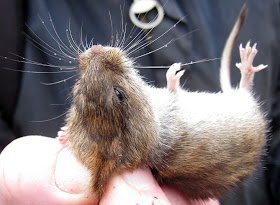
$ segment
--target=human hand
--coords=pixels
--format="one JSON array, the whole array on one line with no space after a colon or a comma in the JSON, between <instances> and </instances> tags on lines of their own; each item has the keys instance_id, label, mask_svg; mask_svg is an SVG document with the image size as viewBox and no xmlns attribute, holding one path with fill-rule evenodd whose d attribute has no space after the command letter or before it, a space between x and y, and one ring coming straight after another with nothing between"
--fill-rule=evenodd
<instances>
[{"instance_id":1,"label":"human hand","mask_svg":"<svg viewBox=\"0 0 280 205\"><path fill-rule=\"evenodd\" d=\"M89 191L88 187L90 176L88 170L76 160L69 150L55 139L39 136L27 136L14 141L5 148L0 156L0 204L5 205L24 204L35 205L42 205L46 204L65 205L83 205L94 204L107 205L120 204L124 205L137 204L148 204L205 205L215 205L219 204L217 200L211 200L207 202L194 202L187 199L177 191L167 186L161 187L156 182L148 168L144 168L138 169L133 172L126 171L119 176L114 176L108 183L100 202L98 202L97 197Z\"/></svg>"}]
</instances>

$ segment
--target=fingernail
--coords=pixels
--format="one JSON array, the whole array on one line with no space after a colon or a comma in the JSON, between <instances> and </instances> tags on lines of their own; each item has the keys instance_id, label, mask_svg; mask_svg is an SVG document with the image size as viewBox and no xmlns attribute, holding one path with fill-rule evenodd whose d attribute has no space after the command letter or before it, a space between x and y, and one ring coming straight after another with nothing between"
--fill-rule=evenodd
<instances>
[{"instance_id":1,"label":"fingernail","mask_svg":"<svg viewBox=\"0 0 280 205\"><path fill-rule=\"evenodd\" d=\"M87 168L80 163L74 156L67 147L66 147L59 152L57 158L56 165L54 173L55 181L57 187L64 192L66 192L72 194L80 194L85 192L89 186L90 178L90 173Z\"/></svg>"},{"instance_id":2,"label":"fingernail","mask_svg":"<svg viewBox=\"0 0 280 205\"><path fill-rule=\"evenodd\" d=\"M145 191L154 189L158 187L158 185L151 172L148 168L140 168L132 172L127 171L123 174L123 178L129 185L138 190Z\"/></svg>"}]
</instances>

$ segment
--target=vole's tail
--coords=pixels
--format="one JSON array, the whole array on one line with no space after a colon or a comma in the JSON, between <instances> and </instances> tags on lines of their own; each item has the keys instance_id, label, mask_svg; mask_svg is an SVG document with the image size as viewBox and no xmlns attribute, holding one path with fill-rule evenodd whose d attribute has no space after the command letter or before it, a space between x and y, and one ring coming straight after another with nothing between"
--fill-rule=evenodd
<instances>
[{"instance_id":1,"label":"vole's tail","mask_svg":"<svg viewBox=\"0 0 280 205\"><path fill-rule=\"evenodd\" d=\"M230 78L230 66L232 51L237 38L240 32L241 28L245 21L247 14L247 8L246 4L244 4L241 10L237 20L227 40L222 54L220 72L220 83L222 91L225 92L232 89Z\"/></svg>"}]
</instances>

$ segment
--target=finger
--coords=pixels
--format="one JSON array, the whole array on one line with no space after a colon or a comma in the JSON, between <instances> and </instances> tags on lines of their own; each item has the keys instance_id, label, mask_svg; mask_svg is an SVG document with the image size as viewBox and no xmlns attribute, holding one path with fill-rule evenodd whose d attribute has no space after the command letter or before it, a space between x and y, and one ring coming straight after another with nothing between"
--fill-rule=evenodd
<instances>
[{"instance_id":1,"label":"finger","mask_svg":"<svg viewBox=\"0 0 280 205\"><path fill-rule=\"evenodd\" d=\"M219 205L219 201L215 199L203 200L191 200L189 199L180 192L174 188L169 186L162 186L162 189L167 197L171 204L178 205Z\"/></svg>"},{"instance_id":2,"label":"finger","mask_svg":"<svg viewBox=\"0 0 280 205\"><path fill-rule=\"evenodd\" d=\"M237 68L241 69L242 67L241 68L242 64L241 63L237 63L235 64Z\"/></svg>"},{"instance_id":3,"label":"finger","mask_svg":"<svg viewBox=\"0 0 280 205\"><path fill-rule=\"evenodd\" d=\"M89 173L73 156L67 148L63 148L59 142L55 139L38 136L27 136L14 141L4 149L0 156L0 204L19 204L23 205L28 204L32 205L39 204L67 204L71 205L88 204L97 204L96 197L90 194L90 192L86 189L89 178Z\"/></svg>"},{"instance_id":4,"label":"finger","mask_svg":"<svg viewBox=\"0 0 280 205\"><path fill-rule=\"evenodd\" d=\"M255 57L258 51L256 48L256 44L257 46L256 42L251 49L248 57L248 62L251 66L252 65Z\"/></svg>"},{"instance_id":5,"label":"finger","mask_svg":"<svg viewBox=\"0 0 280 205\"><path fill-rule=\"evenodd\" d=\"M241 62L245 61L245 49L244 49L242 44L240 44L239 49Z\"/></svg>"},{"instance_id":6,"label":"finger","mask_svg":"<svg viewBox=\"0 0 280 205\"><path fill-rule=\"evenodd\" d=\"M254 67L254 72L258 72L266 68L268 66L266 65L261 64L256 67Z\"/></svg>"},{"instance_id":7,"label":"finger","mask_svg":"<svg viewBox=\"0 0 280 205\"><path fill-rule=\"evenodd\" d=\"M245 60L248 60L249 55L251 52L250 41L248 41L245 47Z\"/></svg>"},{"instance_id":8,"label":"finger","mask_svg":"<svg viewBox=\"0 0 280 205\"><path fill-rule=\"evenodd\" d=\"M156 205L159 204L166 205L170 205L169 201L160 187L154 178L149 168L141 168L132 172L126 171L120 176L117 176L111 179L106 187L105 191L99 205L116 205L123 204L121 205L142 204L152 204Z\"/></svg>"}]
</instances>

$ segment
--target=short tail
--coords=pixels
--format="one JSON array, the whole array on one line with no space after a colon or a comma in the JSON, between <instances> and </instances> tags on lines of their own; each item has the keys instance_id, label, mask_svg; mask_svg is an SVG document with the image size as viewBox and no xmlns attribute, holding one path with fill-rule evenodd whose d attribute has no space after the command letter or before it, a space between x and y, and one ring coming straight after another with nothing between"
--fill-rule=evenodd
<instances>
[{"instance_id":1,"label":"short tail","mask_svg":"<svg viewBox=\"0 0 280 205\"><path fill-rule=\"evenodd\" d=\"M245 21L247 14L247 8L246 4L244 4L241 10L237 20L227 40L222 54L220 72L220 83L222 91L225 92L232 89L230 78L230 66L232 51L235 44L236 40Z\"/></svg>"}]
</instances>

